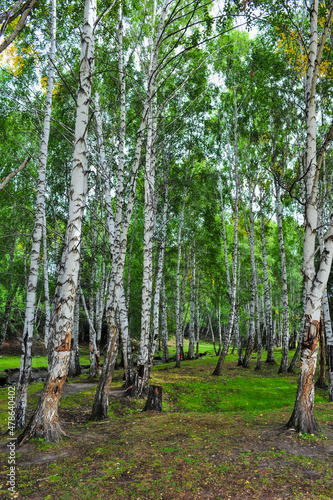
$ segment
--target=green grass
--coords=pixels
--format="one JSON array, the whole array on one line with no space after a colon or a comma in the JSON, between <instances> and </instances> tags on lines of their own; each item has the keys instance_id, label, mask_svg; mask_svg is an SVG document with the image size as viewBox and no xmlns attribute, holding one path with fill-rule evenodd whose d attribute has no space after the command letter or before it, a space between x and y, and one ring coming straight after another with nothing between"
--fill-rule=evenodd
<instances>
[{"instance_id":1,"label":"green grass","mask_svg":"<svg viewBox=\"0 0 333 500\"><path fill-rule=\"evenodd\" d=\"M203 498L228 499L294 498L298 499L329 500L333 498L333 474L325 447L333 445L333 405L328 402L327 391L316 390L316 416L322 432L317 436L299 436L295 434L281 434L280 429L290 416L293 407L297 384L298 374L277 375L280 351L276 350L277 365L262 364L262 371L254 371L256 360L252 358L249 370L237 366L237 355L228 355L220 378L211 375L218 359L210 355L198 360L181 362L181 369L175 369L175 362L154 366L150 383L163 386L163 413L143 412L144 400L110 397L109 420L98 422L87 421L94 399L95 385L77 394L69 395L61 399L60 420L70 438L58 443L46 443L42 440L33 440L17 458L19 498L42 498L51 500L96 499L104 500L137 499L194 500ZM29 387L29 415L35 408L42 382ZM4 430L7 399L7 388L0 389L0 425ZM115 371L112 387L120 387L122 383L122 371ZM203 352L213 353L212 346L207 343L201 347ZM0 460L6 462L6 452L1 448ZM4 491L3 485L0 489L0 498L9 498ZM88 379L86 374L78 380Z\"/></svg>"}]
</instances>

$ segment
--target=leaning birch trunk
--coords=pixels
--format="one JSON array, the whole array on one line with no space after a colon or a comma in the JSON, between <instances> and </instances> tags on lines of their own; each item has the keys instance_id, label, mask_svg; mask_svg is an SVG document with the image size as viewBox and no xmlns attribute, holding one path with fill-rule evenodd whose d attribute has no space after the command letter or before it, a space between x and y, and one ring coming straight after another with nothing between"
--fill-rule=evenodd
<instances>
[{"instance_id":1,"label":"leaning birch trunk","mask_svg":"<svg viewBox=\"0 0 333 500\"><path fill-rule=\"evenodd\" d=\"M238 136L237 129L238 115L236 95L236 89L235 92L234 119L234 169L235 191L234 216L234 228L232 270L230 306L228 326L224 341L224 345L215 369L212 375L221 376L222 367L230 345L234 324L236 308L237 273L238 243L238 230L239 208L239 185L238 164L239 160L238 151Z\"/></svg>"},{"instance_id":2,"label":"leaning birch trunk","mask_svg":"<svg viewBox=\"0 0 333 500\"><path fill-rule=\"evenodd\" d=\"M77 102L75 137L69 207L69 213L62 260L64 264L57 280L56 297L52 313L50 328L49 348L51 353L51 362L45 384L36 410L26 429L18 438L19 442L23 442L35 437L40 437L50 441L59 440L64 433L61 428L58 417L58 407L67 375L69 360L74 308L80 262L80 253L83 211L87 189L87 131L89 119L89 111L94 55L94 27L96 16L96 0L86 0L85 4L83 28L82 33L78 97Z\"/></svg>"},{"instance_id":3,"label":"leaning birch trunk","mask_svg":"<svg viewBox=\"0 0 333 500\"><path fill-rule=\"evenodd\" d=\"M266 245L265 231L264 216L263 211L261 205L261 216L260 220L261 228L262 253L263 263L264 285L264 298L265 308L266 342L267 352L266 363L274 363L273 340L273 336L271 318L271 311L270 296L268 276L267 256Z\"/></svg>"},{"instance_id":4,"label":"leaning birch trunk","mask_svg":"<svg viewBox=\"0 0 333 500\"><path fill-rule=\"evenodd\" d=\"M318 270L316 273L314 260L316 231L318 226L317 213L318 181L322 157L317 160L316 153L316 84L321 58L333 15L333 5L331 5L324 27L319 46L318 45L318 0L313 0L310 11L310 43L308 55L307 85L306 92L307 132L306 155L306 193L305 216L305 228L303 254L303 272L306 291L305 328L303 334L300 371L294 409L290 419L286 426L294 428L297 432L312 433L318 431L318 425L314 417L314 377L316 365L318 348L318 333L320 321L322 299L327 283L332 264L333 244L333 212L331 212L329 229L324 237L324 244Z\"/></svg>"},{"instance_id":5,"label":"leaning birch trunk","mask_svg":"<svg viewBox=\"0 0 333 500\"><path fill-rule=\"evenodd\" d=\"M195 356L195 291L196 269L195 253L192 249L192 269L190 285L190 313L189 336L189 344L187 357L192 360Z\"/></svg>"},{"instance_id":6,"label":"leaning birch trunk","mask_svg":"<svg viewBox=\"0 0 333 500\"><path fill-rule=\"evenodd\" d=\"M276 209L278 228L278 234L280 251L281 271L281 285L283 308L283 320L282 343L282 353L281 362L278 373L287 373L288 365L289 341L289 328L290 330L289 320L288 287L286 265L286 258L283 233L282 214L282 209L280 193L280 187L277 180L275 180L276 200Z\"/></svg>"},{"instance_id":7,"label":"leaning birch trunk","mask_svg":"<svg viewBox=\"0 0 333 500\"><path fill-rule=\"evenodd\" d=\"M39 267L39 257L44 224L45 222L45 191L47 158L52 106L52 98L54 83L54 67L56 48L56 0L52 0L51 9L51 39L49 55L47 90L44 119L44 123L39 153L39 169L37 191L35 222L32 238L32 245L30 261L30 268L27 291L25 318L22 343L22 352L19 376L17 387L15 407L15 428L19 429L24 427L26 422L26 417L27 397L32 368L32 356L31 352L33 337L35 305Z\"/></svg>"},{"instance_id":8,"label":"leaning birch trunk","mask_svg":"<svg viewBox=\"0 0 333 500\"><path fill-rule=\"evenodd\" d=\"M249 368L250 361L253 349L254 344L255 330L255 317L256 295L257 284L256 281L256 272L255 253L254 222L254 218L252 204L253 200L253 192L250 193L249 208L249 215L250 229L248 229L246 219L246 214L244 210L244 216L246 228L248 235L249 244L250 248L251 268L251 283L250 314L250 320L248 336L247 341L247 345L243 361L243 368Z\"/></svg>"},{"instance_id":9,"label":"leaning birch trunk","mask_svg":"<svg viewBox=\"0 0 333 500\"><path fill-rule=\"evenodd\" d=\"M138 132L133 164L131 172L129 193L126 210L124 206L124 177L125 119L125 94L121 92L122 107L121 118L121 129L119 145L119 154L115 230L113 250L113 269L110 281L106 313L108 328L108 334L105 358L103 364L103 368L96 392L91 417L92 421L107 418L109 403L108 394L112 378L117 350L117 340L118 334L115 319L115 309L123 282L123 274L125 262L128 230L133 210L136 192L136 186L146 122L151 96L151 85L153 85L160 45L165 27L165 23L169 4L166 0L163 5L155 44L151 49L151 56L148 83L149 83L140 126ZM119 65L122 65L122 16L120 7L119 24L119 43L121 34Z\"/></svg>"}]
</instances>

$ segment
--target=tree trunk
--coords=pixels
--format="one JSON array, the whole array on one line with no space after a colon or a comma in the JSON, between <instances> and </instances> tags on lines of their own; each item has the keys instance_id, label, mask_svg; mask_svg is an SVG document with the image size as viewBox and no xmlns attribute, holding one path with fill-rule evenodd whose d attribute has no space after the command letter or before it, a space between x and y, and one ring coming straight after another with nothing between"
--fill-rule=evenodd
<instances>
[{"instance_id":1,"label":"tree trunk","mask_svg":"<svg viewBox=\"0 0 333 500\"><path fill-rule=\"evenodd\" d=\"M310 43L308 55L307 85L306 92L307 132L306 157L306 179L305 228L303 254L303 272L306 291L306 307L305 311L306 323L302 345L301 364L294 410L286 427L293 427L297 432L314 433L319 429L314 417L314 376L316 365L318 346L318 335L321 313L321 302L327 283L332 264L333 242L333 232L332 228L333 216L332 211L330 217L330 225L325 237L318 270L316 273L314 258L315 252L315 241L318 223L317 203L318 183L321 162L316 156L316 83L323 49L333 17L333 4L331 7L324 28L318 49L318 0L313 0L310 10Z\"/></svg>"},{"instance_id":2,"label":"tree trunk","mask_svg":"<svg viewBox=\"0 0 333 500\"><path fill-rule=\"evenodd\" d=\"M162 386L150 385L149 388L147 401L143 411L162 411Z\"/></svg>"},{"instance_id":3,"label":"tree trunk","mask_svg":"<svg viewBox=\"0 0 333 500\"><path fill-rule=\"evenodd\" d=\"M164 180L164 201L161 225L161 229L159 250L158 265L155 289L153 311L153 334L149 357L149 373L152 368L157 339L159 335L160 313L161 292L163 279L166 241L167 214L168 208L168 177L169 173L167 168Z\"/></svg>"},{"instance_id":4,"label":"tree trunk","mask_svg":"<svg viewBox=\"0 0 333 500\"><path fill-rule=\"evenodd\" d=\"M316 383L316 387L323 389L324 389L328 388L325 382L325 363L326 359L325 352L325 343L324 339L325 335L324 328L324 322L322 318L321 318L319 330L319 347L320 351L319 366L319 375L318 379Z\"/></svg>"},{"instance_id":5,"label":"tree trunk","mask_svg":"<svg viewBox=\"0 0 333 500\"><path fill-rule=\"evenodd\" d=\"M69 362L71 337L75 299L80 263L80 248L83 212L87 187L87 133L94 55L94 27L96 16L96 0L86 0L81 46L81 54L76 119L75 138L69 206L69 213L62 261L63 265L58 276L54 305L51 319L49 349L52 354L47 378L36 410L26 430L19 436L18 441L23 442L35 437L40 437L52 441L60 439L63 433L58 420L58 407L67 375Z\"/></svg>"},{"instance_id":6,"label":"tree trunk","mask_svg":"<svg viewBox=\"0 0 333 500\"><path fill-rule=\"evenodd\" d=\"M56 49L56 2L53 0L51 6L51 40L49 54L49 60L47 86L47 91L43 129L39 153L39 166L35 220L35 224L32 237L32 246L30 258L30 267L27 290L25 317L22 344L22 351L19 376L17 386L15 408L15 428L19 429L24 427L26 422L26 413L28 389L32 370L32 357L31 350L32 346L35 314L35 307L38 277L39 271L39 262L41 243L45 221L45 195L46 169L52 105L52 98L54 83L54 65ZM46 254L44 259L48 260Z\"/></svg>"},{"instance_id":7,"label":"tree trunk","mask_svg":"<svg viewBox=\"0 0 333 500\"><path fill-rule=\"evenodd\" d=\"M73 320L73 326L71 344L71 348L69 366L68 375L72 377L78 376L81 372L80 362L79 355L79 327L80 305L80 295L78 292L76 295L75 302Z\"/></svg>"},{"instance_id":8,"label":"tree trunk","mask_svg":"<svg viewBox=\"0 0 333 500\"><path fill-rule=\"evenodd\" d=\"M212 375L220 376L225 358L228 352L229 347L233 330L236 307L237 272L238 242L238 230L239 208L239 184L238 165L239 161L238 148L238 136L237 129L238 115L236 93L236 88L234 94L235 98L234 111L234 169L235 191L234 216L234 228L232 270L231 290L230 303L230 308L228 326L227 334L226 334L222 351L215 369Z\"/></svg>"},{"instance_id":9,"label":"tree trunk","mask_svg":"<svg viewBox=\"0 0 333 500\"><path fill-rule=\"evenodd\" d=\"M249 212L250 230L247 226L246 218L246 214L244 210L244 217L246 229L248 236L250 249L251 263L251 288L250 311L250 320L248 336L246 349L243 362L243 368L249 368L250 361L253 349L254 344L255 328L255 316L256 294L257 285L256 280L255 248L254 233L254 219L252 205L254 191L250 191L249 208ZM250 180L249 183L250 186Z\"/></svg>"},{"instance_id":10,"label":"tree trunk","mask_svg":"<svg viewBox=\"0 0 333 500\"><path fill-rule=\"evenodd\" d=\"M146 156L145 175L144 229L143 248L143 273L142 296L141 326L140 349L137 358L137 370L135 380L135 386L134 393L138 398L148 393L148 380L150 371L149 366L149 346L151 315L153 276L153 241L155 222L154 204L155 192L155 174L156 152L155 148L156 134L156 123L155 98L151 100L148 114ZM151 356L154 356L156 341L151 349ZM155 342L157 338L157 332L153 332ZM162 272L162 268L158 270Z\"/></svg>"},{"instance_id":11,"label":"tree trunk","mask_svg":"<svg viewBox=\"0 0 333 500\"><path fill-rule=\"evenodd\" d=\"M190 286L190 313L189 336L189 344L187 357L192 360L195 356L195 293L196 271L195 251L192 248L192 268Z\"/></svg>"},{"instance_id":12,"label":"tree trunk","mask_svg":"<svg viewBox=\"0 0 333 500\"><path fill-rule=\"evenodd\" d=\"M266 334L266 339L267 353L266 362L271 363L275 362L274 358L273 347L273 336L271 318L271 311L270 296L268 276L267 256L266 247L264 216L263 211L261 206L261 229L262 251L263 262L264 282L264 290L265 312Z\"/></svg>"},{"instance_id":13,"label":"tree trunk","mask_svg":"<svg viewBox=\"0 0 333 500\"><path fill-rule=\"evenodd\" d=\"M163 275L161 293L161 334L162 338L163 358L163 362L166 363L170 360L168 344L168 339L167 316L166 299L165 288L165 282L164 273Z\"/></svg>"},{"instance_id":14,"label":"tree trunk","mask_svg":"<svg viewBox=\"0 0 333 500\"><path fill-rule=\"evenodd\" d=\"M282 353L281 362L278 373L287 373L288 364L289 342L289 315L288 292L286 265L286 259L283 234L282 217L282 210L280 194L280 187L277 181L275 181L276 197L276 207L278 227L279 244L280 248L281 270L282 297L283 307L283 321L282 344Z\"/></svg>"},{"instance_id":15,"label":"tree trunk","mask_svg":"<svg viewBox=\"0 0 333 500\"><path fill-rule=\"evenodd\" d=\"M123 24L121 6L119 10L118 41L119 56L118 62L121 85L121 120L119 146L116 212L115 219L111 219L114 225L114 234L112 247L113 259L112 273L109 286L107 309L108 336L107 349L103 365L103 369L98 385L92 412L91 419L95 420L106 418L108 413L108 393L112 378L113 371L116 359L117 331L115 320L115 310L123 284L123 274L125 262L128 230L132 215L136 192L136 186L147 116L151 100L159 49L162 39L168 7L168 3L166 1L163 5L157 35L151 50L151 55L146 100L143 107L141 123L138 131L136 145L130 178L129 192L125 208L124 164L126 120L125 111L125 76L123 70L122 36ZM112 218L112 206L109 211Z\"/></svg>"},{"instance_id":16,"label":"tree trunk","mask_svg":"<svg viewBox=\"0 0 333 500\"><path fill-rule=\"evenodd\" d=\"M50 315L50 302L49 287L48 268L47 245L47 238L46 223L45 210L44 212L43 235L43 263L44 285L45 309L45 318L44 335L44 339L45 347L47 348L48 339L49 335Z\"/></svg>"}]
</instances>

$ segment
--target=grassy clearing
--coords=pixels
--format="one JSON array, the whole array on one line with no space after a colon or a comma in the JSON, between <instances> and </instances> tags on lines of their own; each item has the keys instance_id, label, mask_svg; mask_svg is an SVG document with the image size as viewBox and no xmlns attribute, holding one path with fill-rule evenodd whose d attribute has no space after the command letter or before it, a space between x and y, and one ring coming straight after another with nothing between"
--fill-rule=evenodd
<instances>
[{"instance_id":1,"label":"grassy clearing","mask_svg":"<svg viewBox=\"0 0 333 500\"><path fill-rule=\"evenodd\" d=\"M97 423L87 421L95 393L95 387L62 398L60 415L64 428L70 437L60 443L52 444L37 440L18 449L17 462L17 484L20 499L92 499L96 500L147 499L270 499L293 499L333 500L333 474L332 467L333 445L333 407L324 391L316 391L316 415L322 431L321 436L299 436L292 432L282 433L280 429L290 416L293 407L298 375L277 375L277 365L263 365L260 372L254 371L255 359L248 371L236 366L236 356L229 355L221 377L211 376L218 358L209 356L192 362L184 361L180 369L175 369L174 363L154 367L150 383L163 385L163 413L142 412L144 401L110 396L109 420ZM29 412L35 407L42 384L33 384L29 393ZM0 391L1 416L6 412L6 387ZM113 386L120 389L122 382L122 371L116 371ZM5 481L1 481L0 498L8 498ZM6 464L7 450L1 447L0 460ZM1 427L6 425L2 418ZM80 382L86 380L81 375Z\"/></svg>"}]
</instances>

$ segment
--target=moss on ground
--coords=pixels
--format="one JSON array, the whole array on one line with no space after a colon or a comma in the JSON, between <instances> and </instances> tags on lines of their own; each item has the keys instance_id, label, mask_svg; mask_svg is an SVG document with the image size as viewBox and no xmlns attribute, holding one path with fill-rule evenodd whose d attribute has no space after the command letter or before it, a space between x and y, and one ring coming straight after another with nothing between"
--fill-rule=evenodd
<instances>
[{"instance_id":1,"label":"moss on ground","mask_svg":"<svg viewBox=\"0 0 333 500\"><path fill-rule=\"evenodd\" d=\"M333 500L333 471L331 466L333 453L333 404L328 402L327 390L316 390L316 417L321 427L321 436L303 436L280 430L291 414L297 385L297 374L277 375L278 366L263 363L261 372L254 370L255 359L248 371L236 366L236 355L229 355L221 377L211 376L218 358L209 356L195 361L184 361L180 369L176 369L174 363L154 367L150 383L163 385L163 409L161 413L143 412L144 401L121 396L122 371L116 371L110 399L109 419L101 422L88 422L95 391L95 385L62 398L60 416L64 429L70 437L59 443L51 444L37 439L17 449L17 477L18 499L92 499L96 500L145 499L254 499L294 499ZM29 392L29 414L34 410L43 383L31 385ZM6 392L6 388L0 390L1 428L5 427ZM10 498L6 491L5 467L2 471L0 498ZM7 451L3 446L0 450L0 461L6 465ZM77 382L86 382L82 376Z\"/></svg>"}]
</instances>

